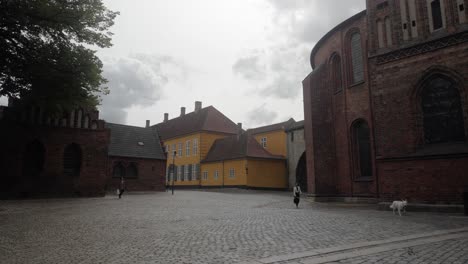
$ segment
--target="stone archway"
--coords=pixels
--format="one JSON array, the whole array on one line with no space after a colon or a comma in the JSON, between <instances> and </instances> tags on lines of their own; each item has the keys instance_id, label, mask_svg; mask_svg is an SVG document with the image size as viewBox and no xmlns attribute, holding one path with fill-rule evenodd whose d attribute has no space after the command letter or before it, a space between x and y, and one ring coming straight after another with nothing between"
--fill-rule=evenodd
<instances>
[{"instance_id":1,"label":"stone archway","mask_svg":"<svg viewBox=\"0 0 468 264\"><path fill-rule=\"evenodd\" d=\"M306 153L304 152L301 156L296 167L296 182L299 183L299 187L300 185L302 191L305 192L307 192L307 172L306 157Z\"/></svg>"}]
</instances>

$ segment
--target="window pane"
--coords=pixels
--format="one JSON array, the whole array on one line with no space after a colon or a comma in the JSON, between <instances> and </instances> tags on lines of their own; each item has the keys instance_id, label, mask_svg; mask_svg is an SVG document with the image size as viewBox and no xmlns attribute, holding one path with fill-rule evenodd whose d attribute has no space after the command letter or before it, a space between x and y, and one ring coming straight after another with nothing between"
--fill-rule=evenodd
<instances>
[{"instance_id":1,"label":"window pane","mask_svg":"<svg viewBox=\"0 0 468 264\"><path fill-rule=\"evenodd\" d=\"M443 24L442 22L442 18L440 2L439 0L436 0L432 2L431 3L432 16L433 22L433 26L434 30L436 30L440 28L442 28Z\"/></svg>"}]
</instances>

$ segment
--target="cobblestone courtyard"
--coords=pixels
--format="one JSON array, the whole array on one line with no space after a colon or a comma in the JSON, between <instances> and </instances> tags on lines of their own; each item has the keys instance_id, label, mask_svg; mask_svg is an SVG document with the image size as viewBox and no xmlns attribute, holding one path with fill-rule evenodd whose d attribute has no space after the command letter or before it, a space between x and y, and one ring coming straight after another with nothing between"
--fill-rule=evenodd
<instances>
[{"instance_id":1,"label":"cobblestone courtyard","mask_svg":"<svg viewBox=\"0 0 468 264\"><path fill-rule=\"evenodd\" d=\"M174 196L168 193L130 194L119 200L113 194L103 198L0 201L0 263L240 263L274 263L280 261L284 263L377 263L468 263L468 232L454 231L442 239L410 242L407 247L399 241L377 246L370 251L358 254L353 246L348 249L352 254L346 253L341 247L408 236L468 227L468 218L464 216L408 212L404 217L394 216L390 211L377 211L367 206L358 206L323 204L302 201L299 209L295 209L289 193L234 190L224 192L208 191L176 191ZM317 260L317 255L303 253L322 249L333 252L345 252L341 257Z\"/></svg>"}]
</instances>

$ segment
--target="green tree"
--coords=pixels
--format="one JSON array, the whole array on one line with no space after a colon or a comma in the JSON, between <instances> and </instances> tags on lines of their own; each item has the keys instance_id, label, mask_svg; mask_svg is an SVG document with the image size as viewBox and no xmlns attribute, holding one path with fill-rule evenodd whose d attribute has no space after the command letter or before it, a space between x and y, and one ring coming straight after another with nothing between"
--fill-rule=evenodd
<instances>
[{"instance_id":1,"label":"green tree","mask_svg":"<svg viewBox=\"0 0 468 264\"><path fill-rule=\"evenodd\" d=\"M110 47L112 34L109 30L114 23L114 19L119 13L108 10L103 4L101 0L0 0L0 96L7 96L13 98L20 98L22 102L44 106L48 111L67 110L79 106L94 107L98 104L100 95L108 92L105 79L102 75L102 63L93 48L105 48Z\"/></svg>"}]
</instances>

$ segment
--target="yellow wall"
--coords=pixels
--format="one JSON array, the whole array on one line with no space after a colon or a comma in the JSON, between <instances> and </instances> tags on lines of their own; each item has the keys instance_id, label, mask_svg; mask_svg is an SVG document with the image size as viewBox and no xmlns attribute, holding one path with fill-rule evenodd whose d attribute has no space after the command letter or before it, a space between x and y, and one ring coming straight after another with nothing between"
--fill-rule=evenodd
<instances>
[{"instance_id":1,"label":"yellow wall","mask_svg":"<svg viewBox=\"0 0 468 264\"><path fill-rule=\"evenodd\" d=\"M201 184L203 186L246 186L247 181L246 178L246 173L245 166L246 162L245 158L240 160L231 160L216 162L208 163L204 163L202 166L201 179L202 177ZM203 180L203 172L208 172L208 180ZM214 180L215 171L217 170L219 174L218 180ZM232 179L230 176L230 169L234 169L234 176Z\"/></svg>"},{"instance_id":2,"label":"yellow wall","mask_svg":"<svg viewBox=\"0 0 468 264\"><path fill-rule=\"evenodd\" d=\"M282 130L276 130L278 131L273 131L254 135L255 139L261 144L261 138L265 137L267 138L266 147L265 149L272 154L277 155L282 155L286 157L287 155L287 144L286 146L287 134Z\"/></svg>"},{"instance_id":3,"label":"yellow wall","mask_svg":"<svg viewBox=\"0 0 468 264\"><path fill-rule=\"evenodd\" d=\"M288 186L286 162L286 160L260 160L248 159L248 177L247 185L250 187L277 188L287 188Z\"/></svg>"},{"instance_id":4,"label":"yellow wall","mask_svg":"<svg viewBox=\"0 0 468 264\"><path fill-rule=\"evenodd\" d=\"M228 135L223 134L204 132L196 133L181 137L174 138L163 141L163 146L170 145L170 153L167 157L167 171L169 171L169 167L173 161L172 154L174 150L172 145L175 144L176 148L178 154L179 152L178 144L183 142L182 151L182 155L177 154L174 160L174 164L178 167L182 165L196 164L200 164L200 172L199 179L194 179L193 176L191 181L175 181L174 184L175 185L193 186L203 184L201 181L203 171L201 167L200 161L204 159L216 139L225 137ZM196 154L193 153L193 140L198 138L198 150ZM189 139L190 143L190 154L186 156L186 143ZM220 175L222 174L222 171L219 171Z\"/></svg>"}]
</instances>

